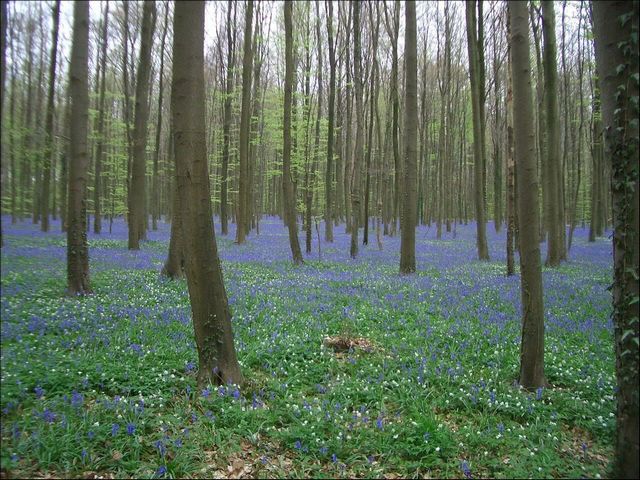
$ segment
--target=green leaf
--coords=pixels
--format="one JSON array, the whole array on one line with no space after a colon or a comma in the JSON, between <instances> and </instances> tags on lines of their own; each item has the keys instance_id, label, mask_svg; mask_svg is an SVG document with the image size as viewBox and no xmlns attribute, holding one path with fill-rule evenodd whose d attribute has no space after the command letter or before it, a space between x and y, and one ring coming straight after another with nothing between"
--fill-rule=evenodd
<instances>
[{"instance_id":1,"label":"green leaf","mask_svg":"<svg viewBox=\"0 0 640 480\"><path fill-rule=\"evenodd\" d=\"M619 75L623 72L624 72L625 68L626 68L626 64L620 64L616 66L616 74Z\"/></svg>"}]
</instances>

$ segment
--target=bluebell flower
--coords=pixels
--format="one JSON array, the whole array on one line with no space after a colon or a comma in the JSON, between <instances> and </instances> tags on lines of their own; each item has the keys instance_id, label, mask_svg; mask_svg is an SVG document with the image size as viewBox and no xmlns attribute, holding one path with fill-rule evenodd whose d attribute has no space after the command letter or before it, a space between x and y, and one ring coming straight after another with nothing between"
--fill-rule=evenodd
<instances>
[{"instance_id":1,"label":"bluebell flower","mask_svg":"<svg viewBox=\"0 0 640 480\"><path fill-rule=\"evenodd\" d=\"M378 417L376 421L376 427L381 430L383 430L383 421L381 417Z\"/></svg>"},{"instance_id":2,"label":"bluebell flower","mask_svg":"<svg viewBox=\"0 0 640 480\"><path fill-rule=\"evenodd\" d=\"M165 465L161 465L157 470L156 472L156 476L158 477L162 477L166 475L167 471L167 469Z\"/></svg>"},{"instance_id":3,"label":"bluebell flower","mask_svg":"<svg viewBox=\"0 0 640 480\"><path fill-rule=\"evenodd\" d=\"M128 436L129 435L133 435L135 432L136 428L134 424L130 423L128 423L126 428Z\"/></svg>"},{"instance_id":4,"label":"bluebell flower","mask_svg":"<svg viewBox=\"0 0 640 480\"><path fill-rule=\"evenodd\" d=\"M89 439L89 440L93 440L95 437L95 432L91 431L88 431L87 435Z\"/></svg>"},{"instance_id":5,"label":"bluebell flower","mask_svg":"<svg viewBox=\"0 0 640 480\"><path fill-rule=\"evenodd\" d=\"M302 449L302 445L300 441L301 440L296 440L295 445L294 443L294 448L298 450Z\"/></svg>"},{"instance_id":6,"label":"bluebell flower","mask_svg":"<svg viewBox=\"0 0 640 480\"><path fill-rule=\"evenodd\" d=\"M83 395L74 390L72 393L71 401L71 405L76 408L81 407L83 403Z\"/></svg>"},{"instance_id":7,"label":"bluebell flower","mask_svg":"<svg viewBox=\"0 0 640 480\"><path fill-rule=\"evenodd\" d=\"M120 427L120 425L116 423L114 423L113 425L112 423L111 434L112 436L116 436L118 434Z\"/></svg>"},{"instance_id":8,"label":"bluebell flower","mask_svg":"<svg viewBox=\"0 0 640 480\"><path fill-rule=\"evenodd\" d=\"M461 469L466 478L472 479L471 471L467 462L466 461L462 461L461 465Z\"/></svg>"},{"instance_id":9,"label":"bluebell flower","mask_svg":"<svg viewBox=\"0 0 640 480\"><path fill-rule=\"evenodd\" d=\"M34 388L34 391L37 399L40 399L44 394L44 389L42 389L39 385Z\"/></svg>"},{"instance_id":10,"label":"bluebell flower","mask_svg":"<svg viewBox=\"0 0 640 480\"><path fill-rule=\"evenodd\" d=\"M45 422L50 423L54 423L57 417L56 414L47 408L42 413L42 417Z\"/></svg>"}]
</instances>

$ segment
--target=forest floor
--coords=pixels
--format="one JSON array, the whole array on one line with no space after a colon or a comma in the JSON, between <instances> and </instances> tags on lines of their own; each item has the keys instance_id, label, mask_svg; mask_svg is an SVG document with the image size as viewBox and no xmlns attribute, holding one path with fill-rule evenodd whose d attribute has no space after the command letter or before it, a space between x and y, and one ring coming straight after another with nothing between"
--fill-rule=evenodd
<instances>
[{"instance_id":1,"label":"forest floor","mask_svg":"<svg viewBox=\"0 0 640 480\"><path fill-rule=\"evenodd\" d=\"M611 239L588 243L586 231L578 228L568 262L544 272L546 325L545 370L551 388L527 394L515 384L519 361L520 313L519 276L506 277L504 237L488 225L491 262L476 261L475 226L470 224L435 240L435 227L417 229L417 274L399 276L399 238L383 237L383 251L377 249L374 232L356 260L349 259L349 237L337 226L335 244L323 243L320 260L314 231L314 251L298 269L291 265L287 232L278 219L266 218L243 246L233 244L234 233L217 237L233 319L238 356L247 382L241 389L231 385L198 390L195 384L196 355L185 281L168 281L159 275L168 247L169 225L162 222L139 252L128 252L124 221L115 221L112 233L89 234L92 296L65 298L66 240L55 221L50 234L42 234L30 221L14 225L2 217L5 245L1 250L1 361L2 477L299 477L461 477L530 478L606 476L615 431L614 365L609 284L612 273ZM355 342L349 350L338 352L327 346L332 341Z\"/></svg>"}]
</instances>

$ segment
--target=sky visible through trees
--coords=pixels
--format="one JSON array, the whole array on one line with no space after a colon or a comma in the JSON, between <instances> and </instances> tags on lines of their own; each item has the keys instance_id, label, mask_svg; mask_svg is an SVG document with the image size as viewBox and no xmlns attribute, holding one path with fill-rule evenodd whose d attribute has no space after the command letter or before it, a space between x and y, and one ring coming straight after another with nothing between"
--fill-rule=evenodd
<instances>
[{"instance_id":1,"label":"sky visible through trees","mask_svg":"<svg viewBox=\"0 0 640 480\"><path fill-rule=\"evenodd\" d=\"M265 477L295 476L350 477L638 477L639 242L638 237L638 1L360 1L49 1L2 1L1 194L2 476Z\"/></svg>"}]
</instances>

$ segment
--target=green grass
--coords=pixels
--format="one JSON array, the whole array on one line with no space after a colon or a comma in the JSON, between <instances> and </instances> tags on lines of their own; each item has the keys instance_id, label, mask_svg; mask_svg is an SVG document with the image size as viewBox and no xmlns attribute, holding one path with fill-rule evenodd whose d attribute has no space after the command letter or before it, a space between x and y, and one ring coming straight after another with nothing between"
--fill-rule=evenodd
<instances>
[{"instance_id":1,"label":"green grass","mask_svg":"<svg viewBox=\"0 0 640 480\"><path fill-rule=\"evenodd\" d=\"M545 273L545 285L550 293L546 307L555 320L547 327L546 374L553 388L528 394L514 385L519 361L518 278L506 280L501 262L427 265L414 277L398 277L395 260L351 264L334 260L309 260L303 268L291 268L285 249L281 262L224 259L225 280L232 304L237 349L247 385L197 390L192 365L197 363L185 281L169 282L158 275L167 242L145 243L147 268L128 268L129 262L142 258L126 252L123 240L92 240L92 297L65 298L64 245L59 239L7 236L7 242L21 248L2 251L2 428L1 469L9 476L83 476L88 472L117 477L153 477L165 466L166 476L204 478L213 476L292 477L461 477L463 461L474 477L527 478L605 476L611 459L615 419L612 337L608 323L607 268L579 261ZM365 336L375 348L337 354L321 345L324 337L333 335ZM222 244L223 254L238 247ZM440 245L443 253L458 243Z\"/></svg>"}]
</instances>

